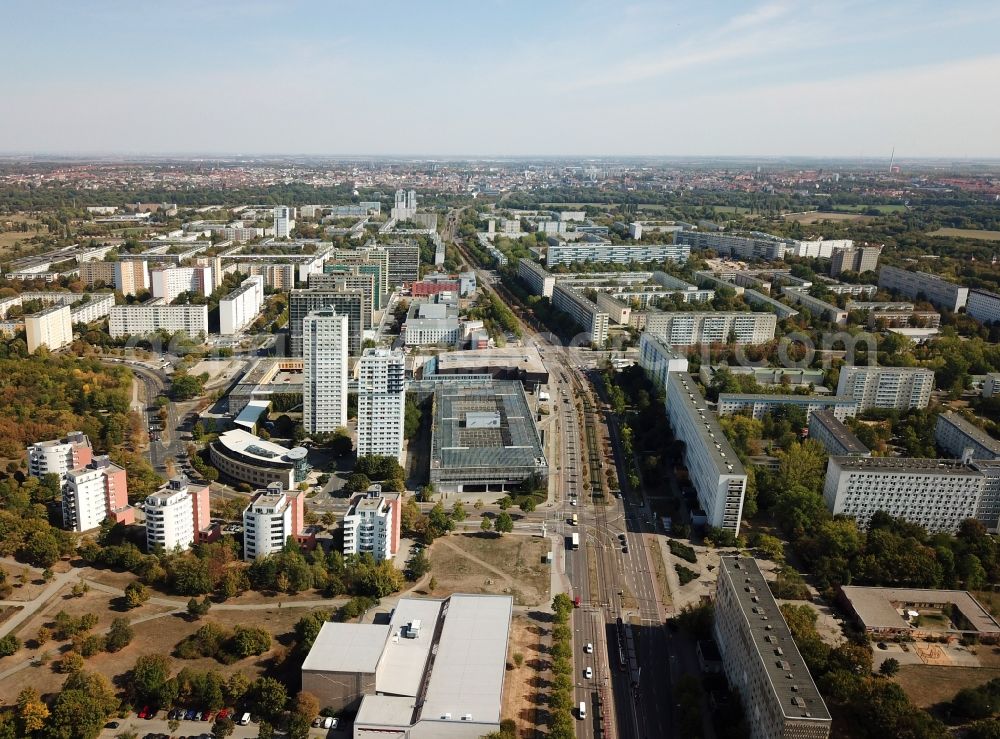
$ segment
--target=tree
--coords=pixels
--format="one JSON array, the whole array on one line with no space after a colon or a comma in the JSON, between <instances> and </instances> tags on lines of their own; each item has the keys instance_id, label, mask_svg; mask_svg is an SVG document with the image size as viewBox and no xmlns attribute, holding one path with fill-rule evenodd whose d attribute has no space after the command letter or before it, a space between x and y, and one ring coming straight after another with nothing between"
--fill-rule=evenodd
<instances>
[{"instance_id":1,"label":"tree","mask_svg":"<svg viewBox=\"0 0 1000 739\"><path fill-rule=\"evenodd\" d=\"M259 627L246 627L237 625L235 629L234 637L232 641L237 655L243 658L253 655L259 655L269 650L271 646L271 636L269 632Z\"/></svg>"},{"instance_id":2,"label":"tree","mask_svg":"<svg viewBox=\"0 0 1000 739\"><path fill-rule=\"evenodd\" d=\"M177 684L170 680L171 663L168 657L160 654L149 654L138 657L134 666L129 675L127 685L135 704L144 704L167 705L172 703L177 693Z\"/></svg>"},{"instance_id":3,"label":"tree","mask_svg":"<svg viewBox=\"0 0 1000 739\"><path fill-rule=\"evenodd\" d=\"M900 664L898 660L890 657L885 659L881 664L879 670L880 674L886 677L890 677L894 676L899 672Z\"/></svg>"},{"instance_id":4,"label":"tree","mask_svg":"<svg viewBox=\"0 0 1000 739\"><path fill-rule=\"evenodd\" d=\"M490 518L484 515L481 520L480 529L484 532L490 532L494 529Z\"/></svg>"},{"instance_id":5,"label":"tree","mask_svg":"<svg viewBox=\"0 0 1000 739\"><path fill-rule=\"evenodd\" d=\"M264 716L273 718L279 716L284 709L288 701L288 697L286 689L282 683L273 678L262 677L254 681L249 691L250 699L260 713Z\"/></svg>"},{"instance_id":6,"label":"tree","mask_svg":"<svg viewBox=\"0 0 1000 739\"><path fill-rule=\"evenodd\" d=\"M513 502L510 496L504 495L496 502L502 511L505 511L512 506Z\"/></svg>"},{"instance_id":7,"label":"tree","mask_svg":"<svg viewBox=\"0 0 1000 739\"><path fill-rule=\"evenodd\" d=\"M417 581L426 575L430 570L430 562L425 549L421 548L414 553L407 564L407 577L412 581Z\"/></svg>"},{"instance_id":8,"label":"tree","mask_svg":"<svg viewBox=\"0 0 1000 739\"><path fill-rule=\"evenodd\" d=\"M213 736L217 739L223 739L234 733L235 729L235 724L233 720L227 716L221 718L217 718L213 726Z\"/></svg>"},{"instance_id":9,"label":"tree","mask_svg":"<svg viewBox=\"0 0 1000 739\"><path fill-rule=\"evenodd\" d=\"M372 483L370 478L363 473L355 472L348 476L343 489L349 493L365 492L370 487Z\"/></svg>"},{"instance_id":10,"label":"tree","mask_svg":"<svg viewBox=\"0 0 1000 739\"><path fill-rule=\"evenodd\" d=\"M315 695L306 691L300 691L296 697L294 711L298 714L307 717L310 721L318 715L320 711L320 707L319 702Z\"/></svg>"},{"instance_id":11,"label":"tree","mask_svg":"<svg viewBox=\"0 0 1000 739\"><path fill-rule=\"evenodd\" d=\"M27 735L44 728L50 715L48 707L40 698L38 693L34 688L26 687L17 696L18 716L18 722L23 735Z\"/></svg>"},{"instance_id":12,"label":"tree","mask_svg":"<svg viewBox=\"0 0 1000 739\"><path fill-rule=\"evenodd\" d=\"M250 687L251 683L244 673L240 672L236 672L231 675L227 681L225 690L227 701L231 704L239 703L243 699Z\"/></svg>"},{"instance_id":13,"label":"tree","mask_svg":"<svg viewBox=\"0 0 1000 739\"><path fill-rule=\"evenodd\" d=\"M69 674L81 670L84 666L84 659L82 655L75 651L69 651L64 653L56 663L55 668L57 672L64 674Z\"/></svg>"},{"instance_id":14,"label":"tree","mask_svg":"<svg viewBox=\"0 0 1000 739\"><path fill-rule=\"evenodd\" d=\"M494 521L494 528L496 532L500 534L512 532L514 527L512 517L505 511L501 511Z\"/></svg>"},{"instance_id":15,"label":"tree","mask_svg":"<svg viewBox=\"0 0 1000 739\"><path fill-rule=\"evenodd\" d=\"M105 640L105 649L109 652L115 652L119 651L130 643L135 635L128 619L124 617L116 617L112 622L108 633Z\"/></svg>"},{"instance_id":16,"label":"tree","mask_svg":"<svg viewBox=\"0 0 1000 739\"><path fill-rule=\"evenodd\" d=\"M261 721L258 728L258 735L257 739L274 739L274 730L271 724L266 721Z\"/></svg>"},{"instance_id":17,"label":"tree","mask_svg":"<svg viewBox=\"0 0 1000 739\"><path fill-rule=\"evenodd\" d=\"M20 639L12 634L0 638L0 657L4 657L12 655L21 648L21 643Z\"/></svg>"},{"instance_id":18,"label":"tree","mask_svg":"<svg viewBox=\"0 0 1000 739\"><path fill-rule=\"evenodd\" d=\"M142 606L150 597L149 589L143 584L138 582L131 582L125 589L124 599L127 609L133 609Z\"/></svg>"},{"instance_id":19,"label":"tree","mask_svg":"<svg viewBox=\"0 0 1000 739\"><path fill-rule=\"evenodd\" d=\"M188 602L187 607L187 611L190 616L195 619L198 619L207 614L211 607L211 601L207 596L200 601L193 597Z\"/></svg>"},{"instance_id":20,"label":"tree","mask_svg":"<svg viewBox=\"0 0 1000 739\"><path fill-rule=\"evenodd\" d=\"M453 505L451 513L451 518L455 521L459 522L463 521L468 517L461 501L456 501Z\"/></svg>"}]
</instances>

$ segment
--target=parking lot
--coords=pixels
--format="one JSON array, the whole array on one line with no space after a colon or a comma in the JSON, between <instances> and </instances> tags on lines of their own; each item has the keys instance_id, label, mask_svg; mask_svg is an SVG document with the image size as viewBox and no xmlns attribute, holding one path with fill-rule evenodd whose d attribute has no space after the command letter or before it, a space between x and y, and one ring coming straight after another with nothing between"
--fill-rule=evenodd
<instances>
[{"instance_id":1,"label":"parking lot","mask_svg":"<svg viewBox=\"0 0 1000 739\"><path fill-rule=\"evenodd\" d=\"M137 733L139 737L152 739L158 735L169 738L186 739L212 739L213 722L181 720L176 731L171 731L165 712L161 711L155 719L140 719L133 715L128 718L114 720L120 725L116 728L105 728L100 735L101 739L113 739L119 735L130 731ZM349 735L341 728L328 730L320 728L311 728L310 739L341 739ZM236 725L234 731L230 736L236 739L256 739L260 727L254 723L244 726Z\"/></svg>"}]
</instances>

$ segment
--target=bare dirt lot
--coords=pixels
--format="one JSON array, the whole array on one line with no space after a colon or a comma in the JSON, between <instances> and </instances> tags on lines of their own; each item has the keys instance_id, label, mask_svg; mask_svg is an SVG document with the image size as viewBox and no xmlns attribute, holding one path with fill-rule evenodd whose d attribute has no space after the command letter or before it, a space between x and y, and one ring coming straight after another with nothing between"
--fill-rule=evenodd
<instances>
[{"instance_id":1,"label":"bare dirt lot","mask_svg":"<svg viewBox=\"0 0 1000 739\"><path fill-rule=\"evenodd\" d=\"M517 727L517 737L535 737L539 729L544 729L544 695L549 687L552 676L549 667L548 650L550 643L550 623L545 614L515 614L512 623L508 662L503 694L502 718L515 720ZM523 658L522 666L516 667L514 654L521 654Z\"/></svg>"},{"instance_id":2,"label":"bare dirt lot","mask_svg":"<svg viewBox=\"0 0 1000 739\"><path fill-rule=\"evenodd\" d=\"M840 213L812 211L804 213L799 213L787 214L783 216L785 220L796 221L805 225L817 223L825 220L833 222L849 221L850 222L864 222L873 220L873 217L860 214L850 213Z\"/></svg>"},{"instance_id":3,"label":"bare dirt lot","mask_svg":"<svg viewBox=\"0 0 1000 739\"><path fill-rule=\"evenodd\" d=\"M437 585L434 595L456 592L499 594L511 594L516 605L539 605L548 601L550 580L549 567L543 560L550 547L548 540L535 537L508 535L499 537L475 534L449 535L435 541L430 551L431 569Z\"/></svg>"}]
</instances>

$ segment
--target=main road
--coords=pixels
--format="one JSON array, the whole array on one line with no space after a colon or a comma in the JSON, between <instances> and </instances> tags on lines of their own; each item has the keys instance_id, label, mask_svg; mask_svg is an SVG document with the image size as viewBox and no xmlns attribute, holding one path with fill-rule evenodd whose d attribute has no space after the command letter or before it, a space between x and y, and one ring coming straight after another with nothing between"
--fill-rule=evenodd
<instances>
[{"instance_id":1,"label":"main road","mask_svg":"<svg viewBox=\"0 0 1000 739\"><path fill-rule=\"evenodd\" d=\"M536 346L549 372L552 409L559 421L548 425L557 436L552 447L557 450L550 468L557 491L552 507L527 516L528 521L543 520L566 541L565 570L569 593L580 603L573 616L575 702L587 705L587 719L577 721L577 735L583 739L607 736L651 738L674 736L671 672L675 659L664 624L667 594L657 591L656 565L645 545L653 543L653 556L660 556L652 515L638 496L608 496L605 447L615 451L611 478L618 477L619 489L628 491L614 422L610 427L587 374L594 365L594 354L586 349L566 345L545 330L491 274L480 267L456 239L455 244L463 259L475 270L480 289L493 293L517 315L527 342ZM580 547L574 551L570 545L572 533L579 533ZM456 232L457 218L449 217L449 234ZM584 677L589 666L593 677Z\"/></svg>"}]
</instances>

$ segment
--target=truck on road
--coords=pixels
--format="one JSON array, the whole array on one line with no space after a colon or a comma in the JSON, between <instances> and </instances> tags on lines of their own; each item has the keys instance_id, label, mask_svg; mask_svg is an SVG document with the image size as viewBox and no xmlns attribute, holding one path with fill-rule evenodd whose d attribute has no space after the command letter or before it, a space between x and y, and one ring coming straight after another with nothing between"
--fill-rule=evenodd
<instances>
[{"instance_id":1,"label":"truck on road","mask_svg":"<svg viewBox=\"0 0 1000 739\"><path fill-rule=\"evenodd\" d=\"M578 551L580 543L580 538L579 533L573 533L571 537L571 548Z\"/></svg>"}]
</instances>

